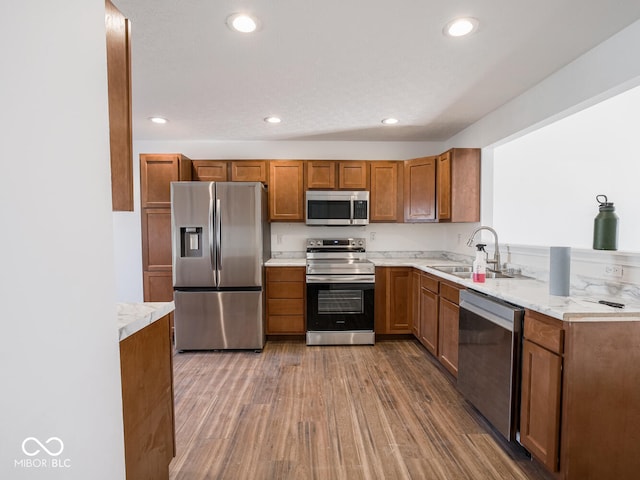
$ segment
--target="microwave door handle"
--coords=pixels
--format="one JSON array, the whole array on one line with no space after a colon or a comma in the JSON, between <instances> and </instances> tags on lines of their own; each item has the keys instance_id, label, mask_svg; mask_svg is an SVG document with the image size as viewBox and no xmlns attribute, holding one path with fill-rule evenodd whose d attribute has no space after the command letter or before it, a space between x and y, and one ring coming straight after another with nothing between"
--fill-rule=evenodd
<instances>
[{"instance_id":1,"label":"microwave door handle","mask_svg":"<svg viewBox=\"0 0 640 480\"><path fill-rule=\"evenodd\" d=\"M355 197L356 196L352 195L350 197L350 224L354 224L355 223L354 216L354 211Z\"/></svg>"}]
</instances>

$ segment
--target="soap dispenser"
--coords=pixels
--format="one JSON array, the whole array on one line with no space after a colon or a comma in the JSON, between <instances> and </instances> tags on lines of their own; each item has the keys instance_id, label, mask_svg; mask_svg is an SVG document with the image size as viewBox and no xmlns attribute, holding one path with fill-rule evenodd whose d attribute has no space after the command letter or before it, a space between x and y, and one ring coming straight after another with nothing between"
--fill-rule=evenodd
<instances>
[{"instance_id":1,"label":"soap dispenser","mask_svg":"<svg viewBox=\"0 0 640 480\"><path fill-rule=\"evenodd\" d=\"M486 251L484 250L485 244L477 244L476 246L477 250L475 259L472 266L472 276L473 282L478 283L484 283L486 278Z\"/></svg>"}]
</instances>

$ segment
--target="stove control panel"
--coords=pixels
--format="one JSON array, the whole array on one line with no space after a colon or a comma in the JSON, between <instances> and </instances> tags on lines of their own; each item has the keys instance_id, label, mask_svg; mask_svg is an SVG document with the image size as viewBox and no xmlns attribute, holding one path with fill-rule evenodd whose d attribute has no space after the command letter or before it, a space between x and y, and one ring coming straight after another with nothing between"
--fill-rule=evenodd
<instances>
[{"instance_id":1,"label":"stove control panel","mask_svg":"<svg viewBox=\"0 0 640 480\"><path fill-rule=\"evenodd\" d=\"M316 249L320 248L329 250L334 249L366 249L366 240L363 238L349 238L347 239L307 239L306 247Z\"/></svg>"}]
</instances>

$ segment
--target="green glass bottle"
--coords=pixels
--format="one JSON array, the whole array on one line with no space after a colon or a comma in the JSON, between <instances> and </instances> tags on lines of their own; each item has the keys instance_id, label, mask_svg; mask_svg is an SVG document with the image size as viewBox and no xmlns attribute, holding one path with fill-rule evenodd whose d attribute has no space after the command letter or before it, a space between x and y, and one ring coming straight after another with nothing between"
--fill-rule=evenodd
<instances>
[{"instance_id":1,"label":"green glass bottle","mask_svg":"<svg viewBox=\"0 0 640 480\"><path fill-rule=\"evenodd\" d=\"M614 204L608 201L606 195L599 195L595 197L599 204L599 212L594 221L594 226L593 249L600 250L617 250L618 222L619 218L615 212Z\"/></svg>"}]
</instances>

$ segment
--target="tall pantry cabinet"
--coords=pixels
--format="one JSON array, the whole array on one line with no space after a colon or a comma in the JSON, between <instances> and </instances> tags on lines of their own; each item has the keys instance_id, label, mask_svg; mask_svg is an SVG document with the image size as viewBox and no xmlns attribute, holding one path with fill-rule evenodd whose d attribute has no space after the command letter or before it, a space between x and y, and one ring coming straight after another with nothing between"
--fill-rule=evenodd
<instances>
[{"instance_id":1,"label":"tall pantry cabinet","mask_svg":"<svg viewBox=\"0 0 640 480\"><path fill-rule=\"evenodd\" d=\"M191 180L191 160L180 154L140 154L142 244L144 302L173 301L171 246L171 226L170 185L171 181L186 181Z\"/></svg>"}]
</instances>

